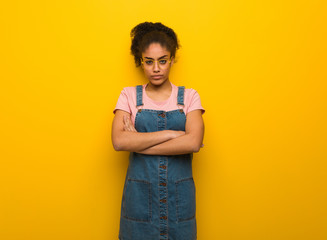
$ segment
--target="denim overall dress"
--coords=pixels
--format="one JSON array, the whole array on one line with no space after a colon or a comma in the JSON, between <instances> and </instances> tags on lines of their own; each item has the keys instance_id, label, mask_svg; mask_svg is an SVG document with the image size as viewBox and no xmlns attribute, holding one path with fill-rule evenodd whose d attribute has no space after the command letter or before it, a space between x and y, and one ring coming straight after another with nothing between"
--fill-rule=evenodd
<instances>
[{"instance_id":1,"label":"denim overall dress","mask_svg":"<svg viewBox=\"0 0 327 240\"><path fill-rule=\"evenodd\" d=\"M195 192L195 186L192 173L192 164L193 154L171 155L149 155L130 152L129 163L124 186L121 207L121 212L119 236L119 240L197 240L197 235ZM143 95L142 84L136 87L136 98L138 111L135 118L135 127L138 132L152 132L164 130L176 130L185 131L186 116L182 108L170 111L165 111L139 108L143 106L142 95ZM184 106L184 87L178 87L177 105Z\"/></svg>"}]
</instances>

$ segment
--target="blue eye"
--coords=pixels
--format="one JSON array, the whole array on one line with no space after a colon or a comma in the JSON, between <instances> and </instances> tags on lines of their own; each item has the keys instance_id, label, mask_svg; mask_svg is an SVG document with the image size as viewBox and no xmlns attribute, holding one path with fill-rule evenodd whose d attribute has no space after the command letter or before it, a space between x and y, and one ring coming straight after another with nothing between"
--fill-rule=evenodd
<instances>
[{"instance_id":1,"label":"blue eye","mask_svg":"<svg viewBox=\"0 0 327 240\"><path fill-rule=\"evenodd\" d=\"M152 60L148 60L144 62L148 65L152 65L153 63L153 61Z\"/></svg>"},{"instance_id":2,"label":"blue eye","mask_svg":"<svg viewBox=\"0 0 327 240\"><path fill-rule=\"evenodd\" d=\"M161 65L162 64L166 64L167 60L160 60Z\"/></svg>"}]
</instances>

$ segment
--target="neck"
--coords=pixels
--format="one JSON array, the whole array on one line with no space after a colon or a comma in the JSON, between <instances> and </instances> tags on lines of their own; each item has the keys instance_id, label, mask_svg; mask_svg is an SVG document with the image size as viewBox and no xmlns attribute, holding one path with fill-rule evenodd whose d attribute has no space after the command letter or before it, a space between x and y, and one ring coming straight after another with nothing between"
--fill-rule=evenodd
<instances>
[{"instance_id":1,"label":"neck","mask_svg":"<svg viewBox=\"0 0 327 240\"><path fill-rule=\"evenodd\" d=\"M147 90L150 91L157 91L155 92L161 91L159 92L164 91L170 91L172 87L171 88L171 84L169 80L168 78L162 85L153 85L150 81L146 87Z\"/></svg>"}]
</instances>

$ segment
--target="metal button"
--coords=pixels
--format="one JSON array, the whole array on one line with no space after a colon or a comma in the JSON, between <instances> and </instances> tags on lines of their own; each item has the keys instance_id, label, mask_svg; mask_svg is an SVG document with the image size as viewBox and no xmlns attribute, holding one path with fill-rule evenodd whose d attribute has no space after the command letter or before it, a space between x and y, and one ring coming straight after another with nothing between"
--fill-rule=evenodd
<instances>
[{"instance_id":1,"label":"metal button","mask_svg":"<svg viewBox=\"0 0 327 240\"><path fill-rule=\"evenodd\" d=\"M167 166L163 165L161 166L160 167L160 168L165 169L167 168L165 167Z\"/></svg>"},{"instance_id":2,"label":"metal button","mask_svg":"<svg viewBox=\"0 0 327 240\"><path fill-rule=\"evenodd\" d=\"M165 114L163 112L162 115L163 119L165 116Z\"/></svg>"},{"instance_id":3,"label":"metal button","mask_svg":"<svg viewBox=\"0 0 327 240\"><path fill-rule=\"evenodd\" d=\"M164 183L160 183L161 186L166 186L168 184Z\"/></svg>"},{"instance_id":4,"label":"metal button","mask_svg":"<svg viewBox=\"0 0 327 240\"><path fill-rule=\"evenodd\" d=\"M142 110L143 109L139 109L138 112L141 112Z\"/></svg>"},{"instance_id":5,"label":"metal button","mask_svg":"<svg viewBox=\"0 0 327 240\"><path fill-rule=\"evenodd\" d=\"M182 113L183 113L183 109L178 110Z\"/></svg>"},{"instance_id":6,"label":"metal button","mask_svg":"<svg viewBox=\"0 0 327 240\"><path fill-rule=\"evenodd\" d=\"M166 199L161 199L160 202L165 203L167 202Z\"/></svg>"},{"instance_id":7,"label":"metal button","mask_svg":"<svg viewBox=\"0 0 327 240\"><path fill-rule=\"evenodd\" d=\"M159 218L162 219L166 220L167 218L167 216L164 216Z\"/></svg>"}]
</instances>

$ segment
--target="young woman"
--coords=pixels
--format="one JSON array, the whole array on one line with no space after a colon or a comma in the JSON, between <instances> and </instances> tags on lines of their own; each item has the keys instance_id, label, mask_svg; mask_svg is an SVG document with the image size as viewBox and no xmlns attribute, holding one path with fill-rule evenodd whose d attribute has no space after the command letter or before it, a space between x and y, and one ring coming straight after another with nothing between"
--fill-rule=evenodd
<instances>
[{"instance_id":1,"label":"young woman","mask_svg":"<svg viewBox=\"0 0 327 240\"><path fill-rule=\"evenodd\" d=\"M201 105L199 94L193 89L185 89L185 87L177 87L169 81L169 73L174 61L176 51L179 47L177 36L172 29L160 23L145 22L139 24L132 29L131 34L132 40L131 51L134 56L136 67L141 66L148 83L134 87L125 87L121 93L114 111L115 115L112 126L112 142L116 151L130 151L129 165L125 181L121 209L119 240L154 240L158 239L181 240L195 240L197 236L195 204L195 187L192 172L192 163L193 153L199 151L202 146L204 127L202 116L205 110Z\"/></svg>"}]
</instances>

